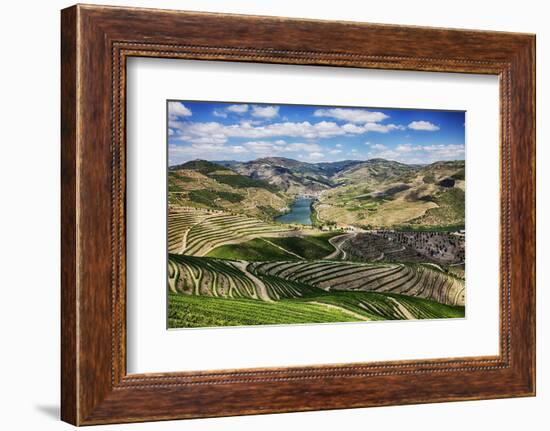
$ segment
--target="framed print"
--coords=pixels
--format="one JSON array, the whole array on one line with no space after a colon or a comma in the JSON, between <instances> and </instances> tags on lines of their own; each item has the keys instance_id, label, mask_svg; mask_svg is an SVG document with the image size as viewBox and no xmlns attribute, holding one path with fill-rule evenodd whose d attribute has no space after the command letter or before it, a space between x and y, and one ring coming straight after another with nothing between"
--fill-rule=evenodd
<instances>
[{"instance_id":1,"label":"framed print","mask_svg":"<svg viewBox=\"0 0 550 431\"><path fill-rule=\"evenodd\" d=\"M535 126L534 35L80 5L62 10L62 420L80 425L526 396L535 394Z\"/></svg>"}]
</instances>

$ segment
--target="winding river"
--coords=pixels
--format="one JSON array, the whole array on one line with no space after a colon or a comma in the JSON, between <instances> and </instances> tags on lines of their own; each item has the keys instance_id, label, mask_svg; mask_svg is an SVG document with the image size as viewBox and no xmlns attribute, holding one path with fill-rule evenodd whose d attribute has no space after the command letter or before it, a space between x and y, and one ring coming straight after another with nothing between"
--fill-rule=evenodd
<instances>
[{"instance_id":1,"label":"winding river","mask_svg":"<svg viewBox=\"0 0 550 431\"><path fill-rule=\"evenodd\" d=\"M289 212L283 215L276 218L275 221L282 223L295 223L307 225L312 225L311 216L311 204L314 199L305 197L298 197L293 203L291 207Z\"/></svg>"}]
</instances>

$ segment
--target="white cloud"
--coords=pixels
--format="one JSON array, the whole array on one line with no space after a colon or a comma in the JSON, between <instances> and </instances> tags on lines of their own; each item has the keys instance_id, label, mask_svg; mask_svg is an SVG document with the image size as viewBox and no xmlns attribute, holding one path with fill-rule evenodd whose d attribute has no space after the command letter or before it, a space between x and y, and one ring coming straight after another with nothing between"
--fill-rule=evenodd
<instances>
[{"instance_id":1,"label":"white cloud","mask_svg":"<svg viewBox=\"0 0 550 431\"><path fill-rule=\"evenodd\" d=\"M366 123L363 127L365 130L365 132L372 132L387 133L394 130L405 130L405 127L401 125L390 124L384 125L385 124L371 123Z\"/></svg>"},{"instance_id":2,"label":"white cloud","mask_svg":"<svg viewBox=\"0 0 550 431\"><path fill-rule=\"evenodd\" d=\"M401 153L407 153L413 151L419 147L414 147L410 144L402 144L397 146L396 145L395 151L397 151Z\"/></svg>"},{"instance_id":3,"label":"white cloud","mask_svg":"<svg viewBox=\"0 0 550 431\"><path fill-rule=\"evenodd\" d=\"M168 126L178 131L180 135L189 136L193 138L206 137L214 137L217 139L239 138L260 139L288 136L289 137L298 137L306 139L328 138L340 135L345 135L346 131L333 122L321 122L313 124L308 122L296 123L289 122L277 123L261 126L254 125L249 122L244 122L239 124L225 125L217 122L199 123L185 123L173 121Z\"/></svg>"},{"instance_id":4,"label":"white cloud","mask_svg":"<svg viewBox=\"0 0 550 431\"><path fill-rule=\"evenodd\" d=\"M303 151L308 152L318 152L323 149L318 145L313 143L290 143L288 144L284 141L278 140L276 141L251 141L243 143L242 145L252 152L266 154L279 154L287 152L299 152Z\"/></svg>"},{"instance_id":5,"label":"white cloud","mask_svg":"<svg viewBox=\"0 0 550 431\"><path fill-rule=\"evenodd\" d=\"M465 149L464 145L455 144L447 145L443 145L435 145L421 146L422 150L432 155L441 160L448 159L459 159L464 157L465 153Z\"/></svg>"},{"instance_id":6,"label":"white cloud","mask_svg":"<svg viewBox=\"0 0 550 431\"><path fill-rule=\"evenodd\" d=\"M300 143L292 143L287 145L284 148L284 150L292 152L306 151L309 152L318 152L322 149L321 148L320 146L316 144Z\"/></svg>"},{"instance_id":7,"label":"white cloud","mask_svg":"<svg viewBox=\"0 0 550 431\"><path fill-rule=\"evenodd\" d=\"M362 134L372 132L387 133L394 130L404 130L405 128L404 126L392 124L368 123L363 124L365 125L359 126L354 124L348 123L344 125L343 124L342 129L348 133L357 134Z\"/></svg>"},{"instance_id":8,"label":"white cloud","mask_svg":"<svg viewBox=\"0 0 550 431\"><path fill-rule=\"evenodd\" d=\"M234 104L222 109L214 109L212 113L215 117L226 118L228 117L228 112L241 115L244 114L249 111L249 106L246 104Z\"/></svg>"},{"instance_id":9,"label":"white cloud","mask_svg":"<svg viewBox=\"0 0 550 431\"><path fill-rule=\"evenodd\" d=\"M212 136L196 137L182 136L177 139L177 140L186 141L195 144L212 144L221 145L225 144L227 140L223 137Z\"/></svg>"},{"instance_id":10,"label":"white cloud","mask_svg":"<svg viewBox=\"0 0 550 431\"><path fill-rule=\"evenodd\" d=\"M335 147L340 148L342 147L342 144L336 144Z\"/></svg>"},{"instance_id":11,"label":"white cloud","mask_svg":"<svg viewBox=\"0 0 550 431\"><path fill-rule=\"evenodd\" d=\"M258 106L254 105L256 106L252 106L252 116L262 118L272 118L278 116L279 111L279 107L277 106Z\"/></svg>"},{"instance_id":12,"label":"white cloud","mask_svg":"<svg viewBox=\"0 0 550 431\"><path fill-rule=\"evenodd\" d=\"M414 121L410 123L409 122L408 128L413 130L422 131L436 131L440 129L439 126L436 125L428 121Z\"/></svg>"},{"instance_id":13,"label":"white cloud","mask_svg":"<svg viewBox=\"0 0 550 431\"><path fill-rule=\"evenodd\" d=\"M234 104L236 105L231 105L225 109L229 112L240 114L244 114L244 113L248 112L249 106L246 104Z\"/></svg>"},{"instance_id":14,"label":"white cloud","mask_svg":"<svg viewBox=\"0 0 550 431\"><path fill-rule=\"evenodd\" d=\"M213 111L213 115L217 117L226 118L227 118L227 113L225 111L216 109Z\"/></svg>"},{"instance_id":15,"label":"white cloud","mask_svg":"<svg viewBox=\"0 0 550 431\"><path fill-rule=\"evenodd\" d=\"M319 152L313 152L309 154L309 158L314 159L322 158L324 156L323 153Z\"/></svg>"},{"instance_id":16,"label":"white cloud","mask_svg":"<svg viewBox=\"0 0 550 431\"><path fill-rule=\"evenodd\" d=\"M245 147L240 145L232 146L228 146L221 144L212 144L208 143L200 144L193 144L184 146L171 144L169 147L170 164L178 164L189 160L198 159L217 160L230 159L236 156L249 153L249 152Z\"/></svg>"},{"instance_id":17,"label":"white cloud","mask_svg":"<svg viewBox=\"0 0 550 431\"><path fill-rule=\"evenodd\" d=\"M168 108L169 114L169 119L172 120L176 120L178 116L179 117L184 117L191 116L192 114L191 110L184 105L183 103L179 102L170 101L169 104Z\"/></svg>"},{"instance_id":18,"label":"white cloud","mask_svg":"<svg viewBox=\"0 0 550 431\"><path fill-rule=\"evenodd\" d=\"M255 120L245 119L241 119L239 122L240 125L247 127L251 126L255 126L263 124L263 120Z\"/></svg>"},{"instance_id":19,"label":"white cloud","mask_svg":"<svg viewBox=\"0 0 550 431\"><path fill-rule=\"evenodd\" d=\"M237 145L232 145L219 141L197 138L198 139L189 140L182 144L170 144L169 151L170 157L176 163L197 158L211 160L230 159L237 155L247 155L253 158L276 155L282 155L286 154L288 157L300 159L310 159L323 157L322 148L320 145L313 143L288 143L282 140L273 141L263 140L248 141ZM309 154L304 157L304 153Z\"/></svg>"},{"instance_id":20,"label":"white cloud","mask_svg":"<svg viewBox=\"0 0 550 431\"><path fill-rule=\"evenodd\" d=\"M242 144L249 151L258 154L272 154L276 151L280 150L278 146L272 142L266 141L251 141Z\"/></svg>"},{"instance_id":21,"label":"white cloud","mask_svg":"<svg viewBox=\"0 0 550 431\"><path fill-rule=\"evenodd\" d=\"M349 123L342 125L342 128L345 132L355 134L360 134L365 133L365 129L361 126L358 126L354 124Z\"/></svg>"},{"instance_id":22,"label":"white cloud","mask_svg":"<svg viewBox=\"0 0 550 431\"><path fill-rule=\"evenodd\" d=\"M387 147L385 145L381 144L369 144L369 147L373 150L385 150Z\"/></svg>"},{"instance_id":23,"label":"white cloud","mask_svg":"<svg viewBox=\"0 0 550 431\"><path fill-rule=\"evenodd\" d=\"M464 145L456 144L442 145L444 144L430 145L413 145L408 143L398 145L394 148L390 148L382 145L377 147L371 146L370 150L367 154L369 158L381 158L398 161L406 163L431 163L436 161L451 160L460 160L464 159L465 151Z\"/></svg>"},{"instance_id":24,"label":"white cloud","mask_svg":"<svg viewBox=\"0 0 550 431\"><path fill-rule=\"evenodd\" d=\"M329 117L354 123L374 123L382 121L389 118L385 113L370 111L364 109L342 108L332 108L330 109L318 109L314 112L314 116L319 117Z\"/></svg>"},{"instance_id":25,"label":"white cloud","mask_svg":"<svg viewBox=\"0 0 550 431\"><path fill-rule=\"evenodd\" d=\"M182 135L198 138L214 137L217 141L232 138L263 139L277 137L289 137L307 139L317 139L348 135L358 135L371 132L386 133L395 130L403 130L404 126L392 124L367 123L363 125L348 123L340 125L332 121L321 121L313 124L308 121L300 122L282 122L267 124L252 120L245 120L239 123L227 125L217 122L186 122L180 121L176 118L171 118L168 125L176 132L175 137ZM184 138L177 138L184 140L191 140ZM272 113L261 115L271 115ZM267 109L271 107L260 108Z\"/></svg>"},{"instance_id":26,"label":"white cloud","mask_svg":"<svg viewBox=\"0 0 550 431\"><path fill-rule=\"evenodd\" d=\"M334 150L330 150L329 153L334 155L337 154L341 153L343 151L339 149L332 149Z\"/></svg>"}]
</instances>

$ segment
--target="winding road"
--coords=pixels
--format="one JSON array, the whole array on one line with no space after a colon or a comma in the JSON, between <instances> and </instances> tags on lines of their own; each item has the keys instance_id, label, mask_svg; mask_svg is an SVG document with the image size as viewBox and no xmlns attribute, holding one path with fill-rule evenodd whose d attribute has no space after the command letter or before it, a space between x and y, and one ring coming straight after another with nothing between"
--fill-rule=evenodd
<instances>
[{"instance_id":1,"label":"winding road","mask_svg":"<svg viewBox=\"0 0 550 431\"><path fill-rule=\"evenodd\" d=\"M348 233L336 236L329 239L329 242L336 250L324 258L329 260L334 259L338 259L341 254L341 259L344 260L347 258L347 252L341 247L351 239L356 237L357 233L356 232L352 233Z\"/></svg>"}]
</instances>

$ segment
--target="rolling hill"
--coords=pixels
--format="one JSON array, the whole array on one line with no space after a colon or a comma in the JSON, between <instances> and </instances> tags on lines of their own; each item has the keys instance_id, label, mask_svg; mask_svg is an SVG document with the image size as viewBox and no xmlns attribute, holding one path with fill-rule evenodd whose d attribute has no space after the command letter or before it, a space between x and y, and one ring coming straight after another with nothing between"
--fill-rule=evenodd
<instances>
[{"instance_id":1,"label":"rolling hill","mask_svg":"<svg viewBox=\"0 0 550 431\"><path fill-rule=\"evenodd\" d=\"M228 163L218 162L223 165L229 167L237 172L250 178L263 180L275 186L290 195L307 194L317 194L321 191L329 188L333 185L329 176L322 167L313 164L280 157L269 157L241 163L231 162Z\"/></svg>"},{"instance_id":2,"label":"rolling hill","mask_svg":"<svg viewBox=\"0 0 550 431\"><path fill-rule=\"evenodd\" d=\"M331 179L339 185L321 193L315 206L319 221L359 226L366 228L391 228L407 226L442 227L447 226L455 228L464 225L464 177L465 167L463 161L439 162L424 166L402 164L397 162L375 159L354 166L338 173Z\"/></svg>"},{"instance_id":3,"label":"rolling hill","mask_svg":"<svg viewBox=\"0 0 550 431\"><path fill-rule=\"evenodd\" d=\"M275 186L263 180L247 177L223 166L203 160L196 160L170 167L168 174L168 200L171 208L185 207L198 208L244 214L265 220L269 220L287 210L293 199L284 194Z\"/></svg>"}]
</instances>

